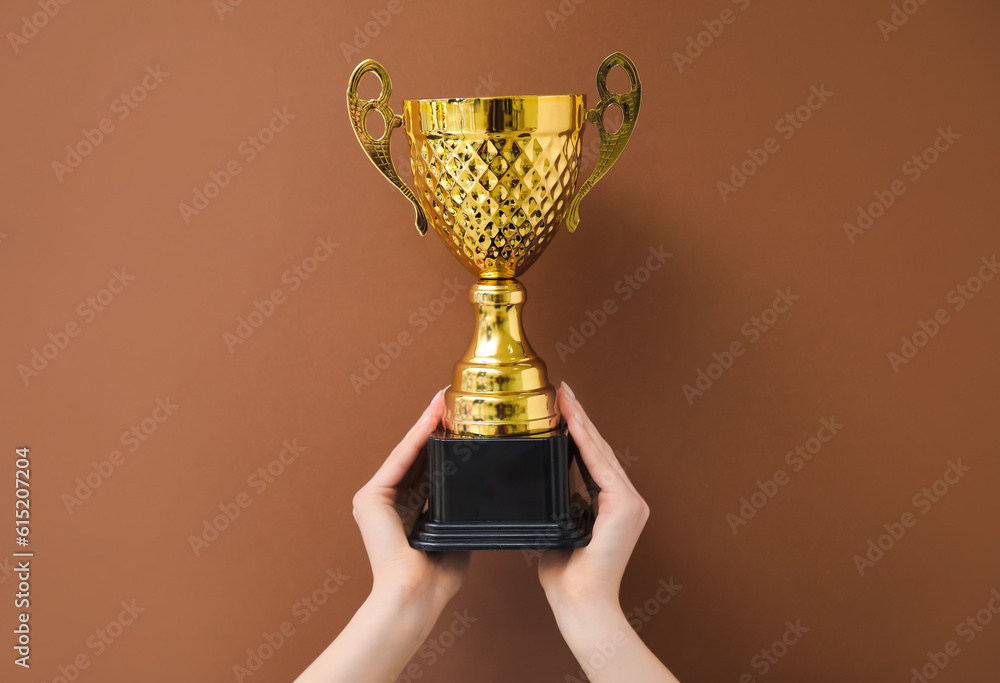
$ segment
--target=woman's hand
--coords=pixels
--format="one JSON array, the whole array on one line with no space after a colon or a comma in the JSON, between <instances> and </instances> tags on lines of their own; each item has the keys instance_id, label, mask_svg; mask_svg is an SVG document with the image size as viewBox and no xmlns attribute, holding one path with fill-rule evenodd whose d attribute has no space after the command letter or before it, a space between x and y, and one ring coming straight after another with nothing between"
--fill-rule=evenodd
<instances>
[{"instance_id":1,"label":"woman's hand","mask_svg":"<svg viewBox=\"0 0 1000 683\"><path fill-rule=\"evenodd\" d=\"M420 418L396 447L370 481L356 493L353 500L354 516L362 535L373 573L373 594L387 593L402 599L421 601L429 610L440 611L459 589L469 564L469 552L428 553L411 548L406 538L426 499L426 470L417 460L430 435L438 425L444 412L443 389L433 399Z\"/></svg>"},{"instance_id":2,"label":"woman's hand","mask_svg":"<svg viewBox=\"0 0 1000 683\"><path fill-rule=\"evenodd\" d=\"M563 383L558 392L560 408L569 425L570 432L579 449L584 463L600 491L598 498L599 513L594 524L592 539L588 546L574 551L546 551L539 562L539 578L553 609L571 606L582 602L591 605L596 603L618 607L620 583L631 553L649 515L648 506L631 483L611 448L601 436L567 385Z\"/></svg>"},{"instance_id":3,"label":"woman's hand","mask_svg":"<svg viewBox=\"0 0 1000 683\"><path fill-rule=\"evenodd\" d=\"M611 448L601 436L567 385L563 383L558 392L559 406L590 475L600 490L595 503L597 514L590 543L586 547L571 551L551 550L544 552L538 566L539 578L562 635L590 680L596 683L627 681L631 683L676 683L676 679L641 641L620 609L619 590L624 571L635 545L649 515L649 508L630 481Z\"/></svg>"},{"instance_id":4,"label":"woman's hand","mask_svg":"<svg viewBox=\"0 0 1000 683\"><path fill-rule=\"evenodd\" d=\"M469 563L470 553L426 553L409 547L407 536L426 499L425 470L419 458L428 438L438 424L444 412L443 391L438 393L418 420L372 478L354 497L354 517L360 529L373 573L373 588L368 598L337 638L297 679L297 683L381 683L395 679L428 636L444 607L459 589Z\"/></svg>"}]
</instances>

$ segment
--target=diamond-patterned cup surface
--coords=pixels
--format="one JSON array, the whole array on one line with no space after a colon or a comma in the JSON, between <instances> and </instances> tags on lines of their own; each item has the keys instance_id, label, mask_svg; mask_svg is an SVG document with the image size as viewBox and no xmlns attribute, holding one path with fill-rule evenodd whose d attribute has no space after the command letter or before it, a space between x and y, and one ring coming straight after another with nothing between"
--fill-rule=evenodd
<instances>
[{"instance_id":1,"label":"diamond-patterned cup surface","mask_svg":"<svg viewBox=\"0 0 1000 683\"><path fill-rule=\"evenodd\" d=\"M576 186L582 124L576 122L562 130L541 129L489 131L477 130L418 130L411 120L406 121L416 196L433 228L454 254L477 276L485 278L513 278L527 270L553 237L564 218Z\"/></svg>"}]
</instances>

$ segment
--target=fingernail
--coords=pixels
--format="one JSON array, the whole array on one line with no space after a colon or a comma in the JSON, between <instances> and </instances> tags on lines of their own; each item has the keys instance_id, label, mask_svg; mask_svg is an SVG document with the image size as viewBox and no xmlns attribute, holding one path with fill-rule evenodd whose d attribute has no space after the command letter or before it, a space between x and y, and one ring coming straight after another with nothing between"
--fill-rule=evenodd
<instances>
[{"instance_id":1,"label":"fingernail","mask_svg":"<svg viewBox=\"0 0 1000 683\"><path fill-rule=\"evenodd\" d=\"M576 400L575 394L568 384L562 380L561 385L569 396L573 399Z\"/></svg>"},{"instance_id":2,"label":"fingernail","mask_svg":"<svg viewBox=\"0 0 1000 683\"><path fill-rule=\"evenodd\" d=\"M579 412L575 412L575 416L577 420L580 424L583 424L583 420L581 415Z\"/></svg>"}]
</instances>

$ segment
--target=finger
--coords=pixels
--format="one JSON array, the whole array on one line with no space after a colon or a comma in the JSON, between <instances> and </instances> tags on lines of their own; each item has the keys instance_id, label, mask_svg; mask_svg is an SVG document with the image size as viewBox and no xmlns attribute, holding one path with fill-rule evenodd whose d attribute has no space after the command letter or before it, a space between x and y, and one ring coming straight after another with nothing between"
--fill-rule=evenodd
<instances>
[{"instance_id":1,"label":"finger","mask_svg":"<svg viewBox=\"0 0 1000 683\"><path fill-rule=\"evenodd\" d=\"M407 532L411 531L418 517L424 510L429 492L429 475L427 463L427 448L422 448L415 463L410 469L404 481L396 487L394 505Z\"/></svg>"},{"instance_id":2,"label":"finger","mask_svg":"<svg viewBox=\"0 0 1000 683\"><path fill-rule=\"evenodd\" d=\"M592 433L587 427L581 415L581 408L565 391L561 390L558 394L561 412L566 415L570 433L579 449L581 457L590 475L601 491L611 493L615 491L627 490L620 476L611 465L601 446L596 442Z\"/></svg>"},{"instance_id":3,"label":"finger","mask_svg":"<svg viewBox=\"0 0 1000 683\"><path fill-rule=\"evenodd\" d=\"M573 394L572 390L563 381L562 389L581 416L582 420L593 439L601 448L602 453L607 459L609 463L619 475L628 489L637 496L640 496L638 492L635 488L618 459L613 450L596 428L586 411Z\"/></svg>"},{"instance_id":4,"label":"finger","mask_svg":"<svg viewBox=\"0 0 1000 683\"><path fill-rule=\"evenodd\" d=\"M408 432L368 483L354 496L354 516L361 532L366 549L371 557L379 556L387 550L404 546L407 542L402 520L395 505L398 492L396 488L405 478L417 459L430 433L434 431L444 412L443 390L437 393L416 423Z\"/></svg>"},{"instance_id":5,"label":"finger","mask_svg":"<svg viewBox=\"0 0 1000 683\"><path fill-rule=\"evenodd\" d=\"M434 397L419 419L403 438L369 482L372 485L382 487L395 487L402 481L418 456L421 448L425 445L429 436L436 428L444 413L443 389L434 396Z\"/></svg>"},{"instance_id":6,"label":"finger","mask_svg":"<svg viewBox=\"0 0 1000 683\"><path fill-rule=\"evenodd\" d=\"M563 381L561 390L572 405L591 438L598 447L601 454L620 477L628 489L635 491L613 451L601 435L583 407L573 394L572 390Z\"/></svg>"},{"instance_id":7,"label":"finger","mask_svg":"<svg viewBox=\"0 0 1000 683\"><path fill-rule=\"evenodd\" d=\"M631 484L613 453L593 427L581 405L572 396L567 387L561 394L561 407L569 418L571 433L579 446L581 455L588 469L596 468L602 478L613 483L613 487L608 489L595 477L601 489L596 501L599 505L594 526L593 546L605 548L617 556L628 557L645 522L647 506Z\"/></svg>"}]
</instances>

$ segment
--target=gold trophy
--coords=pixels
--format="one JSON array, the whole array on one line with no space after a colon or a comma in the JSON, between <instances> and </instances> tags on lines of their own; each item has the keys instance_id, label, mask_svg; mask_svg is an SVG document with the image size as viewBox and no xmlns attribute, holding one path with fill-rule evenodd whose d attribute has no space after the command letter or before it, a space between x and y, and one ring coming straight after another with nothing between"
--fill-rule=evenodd
<instances>
[{"instance_id":1,"label":"gold trophy","mask_svg":"<svg viewBox=\"0 0 1000 683\"><path fill-rule=\"evenodd\" d=\"M427 507L410 537L411 546L428 550L538 548L576 548L588 543L593 520L590 508L571 502L570 469L573 460L587 476L557 409L555 388L548 381L545 363L532 350L520 322L525 290L516 278L527 270L552 240L565 217L570 233L577 228L579 202L618 159L633 131L640 104L641 87L634 63L621 52L606 57L596 74L600 102L588 111L584 95L531 96L404 100L402 117L390 109L391 81L385 69L375 60L364 60L352 73L347 94L348 109L357 137L376 168L414 204L417 232L424 236L429 224L459 261L478 278L469 293L477 318L472 344L455 367L451 386L445 393L446 412L442 428L428 440L429 493ZM576 190L582 136L585 120L599 126L600 154L590 177ZM397 175L390 154L391 132L401 125L406 131L415 186L412 190ZM622 66L630 79L631 91L621 94L608 92L606 78L613 66ZM357 91L363 76L374 71L382 86L375 100L358 99ZM385 120L385 132L377 139L367 134L366 117L374 110ZM604 126L605 110L615 104L624 118L619 130L610 133Z\"/></svg>"}]
</instances>

